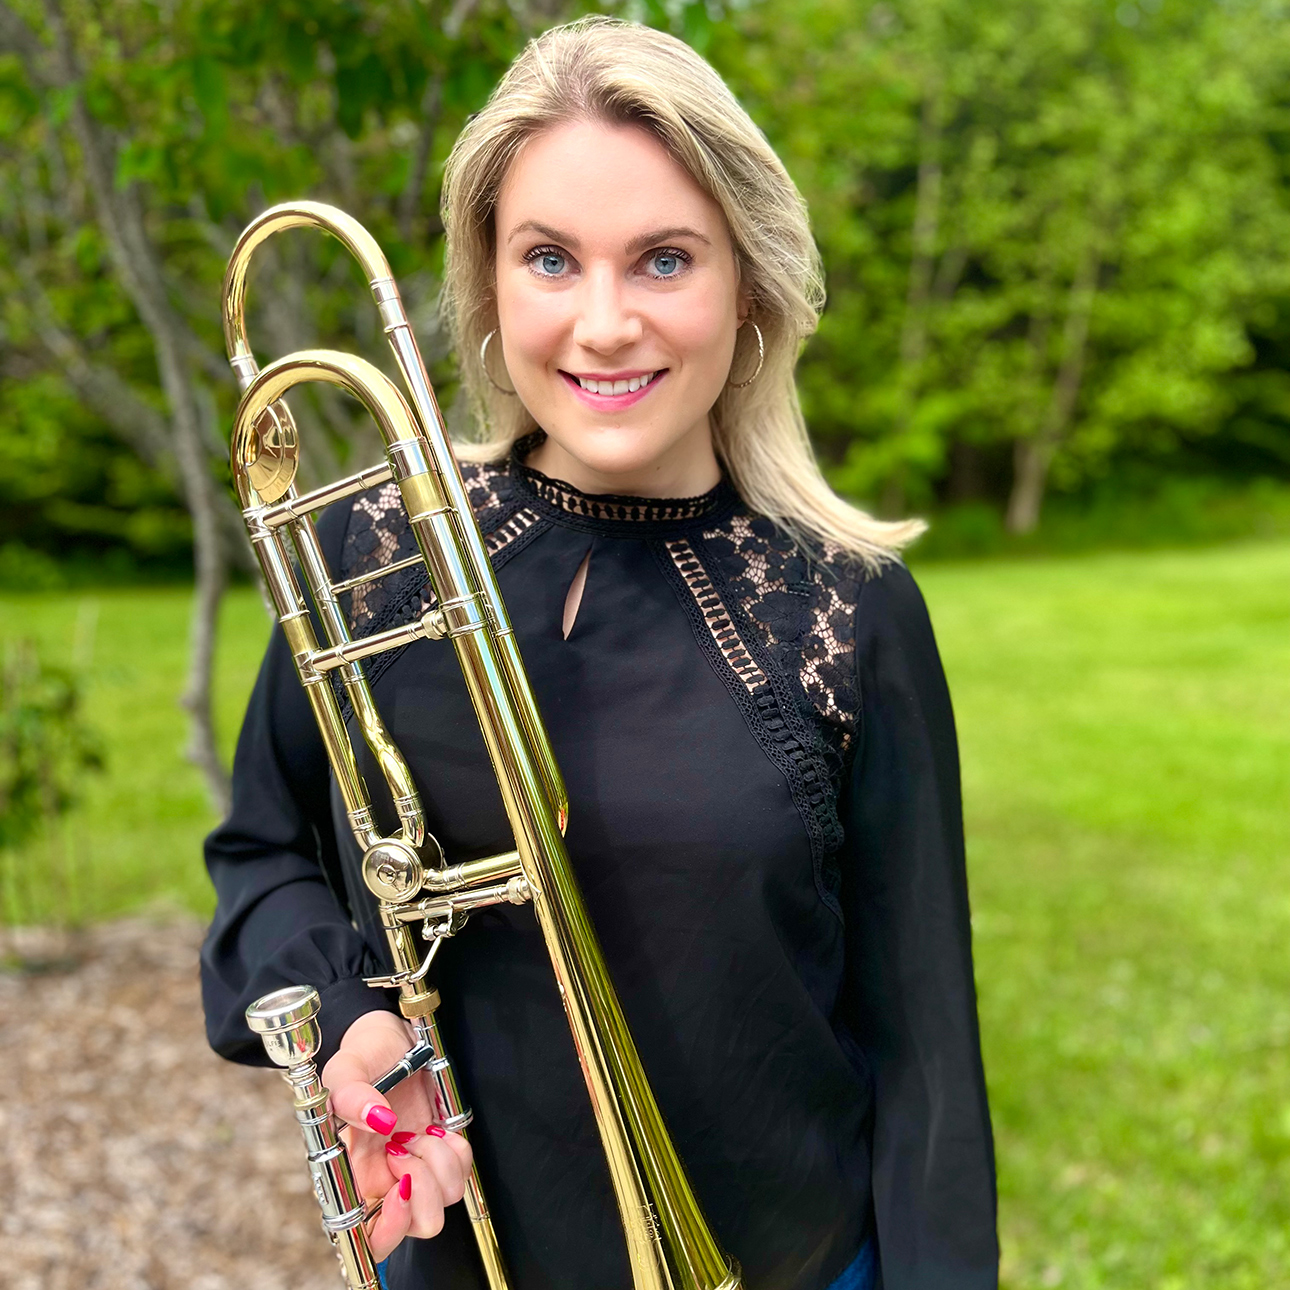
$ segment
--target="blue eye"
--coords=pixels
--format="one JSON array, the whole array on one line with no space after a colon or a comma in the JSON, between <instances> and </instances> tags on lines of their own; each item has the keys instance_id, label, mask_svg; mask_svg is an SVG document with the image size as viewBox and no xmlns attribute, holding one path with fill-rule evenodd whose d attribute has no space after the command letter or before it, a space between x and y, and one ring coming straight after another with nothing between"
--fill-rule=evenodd
<instances>
[{"instance_id":1,"label":"blue eye","mask_svg":"<svg viewBox=\"0 0 1290 1290\"><path fill-rule=\"evenodd\" d=\"M558 276L566 266L566 258L561 254L554 252L546 252L541 255L537 261L543 274L551 276Z\"/></svg>"},{"instance_id":2,"label":"blue eye","mask_svg":"<svg viewBox=\"0 0 1290 1290\"><path fill-rule=\"evenodd\" d=\"M680 260L676 255L669 253L657 253L652 259L652 264L656 273L660 276L673 276L680 267Z\"/></svg>"}]
</instances>

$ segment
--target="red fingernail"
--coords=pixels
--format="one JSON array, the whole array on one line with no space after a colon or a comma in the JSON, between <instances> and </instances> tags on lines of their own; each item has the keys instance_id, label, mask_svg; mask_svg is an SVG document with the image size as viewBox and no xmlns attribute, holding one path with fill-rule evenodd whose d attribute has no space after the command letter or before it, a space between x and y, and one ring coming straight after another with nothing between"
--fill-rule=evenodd
<instances>
[{"instance_id":1,"label":"red fingernail","mask_svg":"<svg viewBox=\"0 0 1290 1290\"><path fill-rule=\"evenodd\" d=\"M397 1115L390 1108L374 1104L365 1114L365 1122L375 1131L382 1134L389 1134L397 1122Z\"/></svg>"},{"instance_id":2,"label":"red fingernail","mask_svg":"<svg viewBox=\"0 0 1290 1290\"><path fill-rule=\"evenodd\" d=\"M410 1174L404 1174L400 1180L399 1185L399 1195L401 1200L405 1202L410 1199L412 1188L412 1179Z\"/></svg>"},{"instance_id":3,"label":"red fingernail","mask_svg":"<svg viewBox=\"0 0 1290 1290\"><path fill-rule=\"evenodd\" d=\"M385 1147L387 1154L398 1157L405 1157L411 1154L405 1147L398 1143L392 1142L386 1142Z\"/></svg>"},{"instance_id":4,"label":"red fingernail","mask_svg":"<svg viewBox=\"0 0 1290 1290\"><path fill-rule=\"evenodd\" d=\"M395 1143L402 1145L412 1140L417 1136L414 1132L408 1131L401 1131L391 1135L391 1140Z\"/></svg>"},{"instance_id":5,"label":"red fingernail","mask_svg":"<svg viewBox=\"0 0 1290 1290\"><path fill-rule=\"evenodd\" d=\"M426 1134L439 1138L444 1138L447 1132L441 1127L437 1125L429 1125L426 1130Z\"/></svg>"}]
</instances>

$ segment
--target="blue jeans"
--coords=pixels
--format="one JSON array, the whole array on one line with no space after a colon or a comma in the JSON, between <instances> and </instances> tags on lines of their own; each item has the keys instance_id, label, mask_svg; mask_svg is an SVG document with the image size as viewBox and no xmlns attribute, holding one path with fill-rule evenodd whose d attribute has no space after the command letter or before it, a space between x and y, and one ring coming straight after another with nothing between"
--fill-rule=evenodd
<instances>
[{"instance_id":1,"label":"blue jeans","mask_svg":"<svg viewBox=\"0 0 1290 1290\"><path fill-rule=\"evenodd\" d=\"M874 1244L871 1239L861 1250L855 1259L831 1285L827 1290L873 1290L876 1280L876 1262ZM388 1290L385 1275L386 1261L377 1266L382 1287Z\"/></svg>"},{"instance_id":2,"label":"blue jeans","mask_svg":"<svg viewBox=\"0 0 1290 1290\"><path fill-rule=\"evenodd\" d=\"M865 1245L854 1260L830 1286L827 1290L872 1290L876 1283L877 1267L875 1246L872 1238Z\"/></svg>"}]
</instances>

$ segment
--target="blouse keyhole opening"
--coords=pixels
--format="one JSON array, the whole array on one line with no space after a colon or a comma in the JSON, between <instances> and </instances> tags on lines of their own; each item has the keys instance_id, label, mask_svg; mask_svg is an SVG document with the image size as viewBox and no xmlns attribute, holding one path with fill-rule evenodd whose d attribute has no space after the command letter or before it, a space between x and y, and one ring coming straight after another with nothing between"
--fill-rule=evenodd
<instances>
[{"instance_id":1,"label":"blouse keyhole opening","mask_svg":"<svg viewBox=\"0 0 1290 1290\"><path fill-rule=\"evenodd\" d=\"M590 547L581 562L570 584L564 607L562 626L563 638L567 641L575 624L584 593L591 554Z\"/></svg>"}]
</instances>

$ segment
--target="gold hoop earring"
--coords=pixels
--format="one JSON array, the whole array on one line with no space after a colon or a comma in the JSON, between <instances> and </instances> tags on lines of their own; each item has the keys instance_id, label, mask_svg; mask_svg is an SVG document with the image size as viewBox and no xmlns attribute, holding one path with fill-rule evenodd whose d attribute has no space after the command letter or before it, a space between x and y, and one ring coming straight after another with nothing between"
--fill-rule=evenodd
<instances>
[{"instance_id":1,"label":"gold hoop earring","mask_svg":"<svg viewBox=\"0 0 1290 1290\"><path fill-rule=\"evenodd\" d=\"M737 389L746 388L756 380L762 369L764 362L764 339L761 329L755 321L749 320L756 333L758 349L758 361L753 373L746 380L739 382L728 381L729 387Z\"/></svg>"},{"instance_id":2,"label":"gold hoop earring","mask_svg":"<svg viewBox=\"0 0 1290 1290\"><path fill-rule=\"evenodd\" d=\"M497 329L492 329L484 338L479 351L480 361L484 374L495 389L507 396L513 396L517 393L514 388L508 389L496 381L489 372L487 362L487 350L490 342L497 333Z\"/></svg>"}]
</instances>

